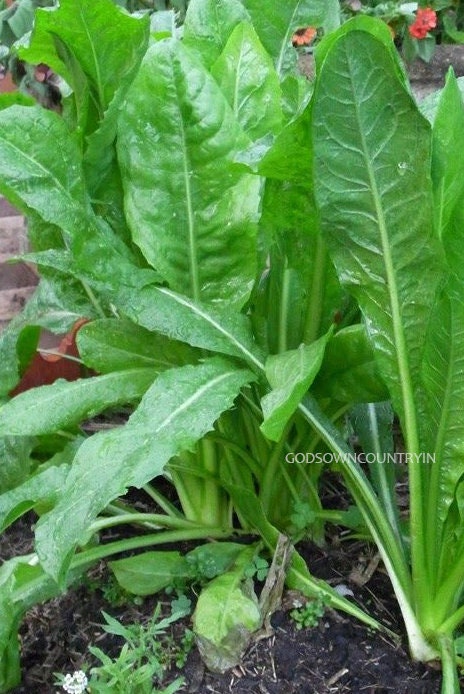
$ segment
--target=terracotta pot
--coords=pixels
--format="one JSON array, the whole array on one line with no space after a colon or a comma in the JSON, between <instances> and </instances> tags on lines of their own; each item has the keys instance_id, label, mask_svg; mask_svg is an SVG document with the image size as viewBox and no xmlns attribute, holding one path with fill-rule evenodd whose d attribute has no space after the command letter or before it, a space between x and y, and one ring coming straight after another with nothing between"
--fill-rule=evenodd
<instances>
[{"instance_id":1,"label":"terracotta pot","mask_svg":"<svg viewBox=\"0 0 464 694\"><path fill-rule=\"evenodd\" d=\"M48 336L53 337L52 354L40 351L36 352L17 386L9 394L13 396L39 386L52 384L58 379L73 381L82 377L82 367L78 362L66 357L79 357L76 342L76 335L80 327L89 321L84 318L77 321L69 333L62 338L60 342L56 345L57 340L56 336Z\"/></svg>"}]
</instances>

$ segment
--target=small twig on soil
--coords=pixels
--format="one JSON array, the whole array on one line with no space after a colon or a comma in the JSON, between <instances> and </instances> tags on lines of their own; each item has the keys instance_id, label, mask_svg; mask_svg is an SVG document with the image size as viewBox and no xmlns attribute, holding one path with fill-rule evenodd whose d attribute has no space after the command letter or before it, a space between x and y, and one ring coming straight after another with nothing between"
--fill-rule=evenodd
<instances>
[{"instance_id":1,"label":"small twig on soil","mask_svg":"<svg viewBox=\"0 0 464 694\"><path fill-rule=\"evenodd\" d=\"M333 675L326 683L328 687L330 687L337 683L343 676L349 672L349 668L342 668Z\"/></svg>"}]
</instances>

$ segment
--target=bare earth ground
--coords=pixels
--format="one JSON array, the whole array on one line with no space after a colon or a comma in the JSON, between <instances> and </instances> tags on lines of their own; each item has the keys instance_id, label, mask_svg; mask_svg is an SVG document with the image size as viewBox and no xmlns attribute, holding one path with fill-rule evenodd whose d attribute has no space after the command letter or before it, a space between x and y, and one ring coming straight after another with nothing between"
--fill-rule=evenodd
<instances>
[{"instance_id":1,"label":"bare earth ground","mask_svg":"<svg viewBox=\"0 0 464 694\"><path fill-rule=\"evenodd\" d=\"M412 663L404 647L395 645L389 638L366 628L356 621L334 611L327 611L316 628L297 630L288 612L292 605L293 594L284 594L282 609L273 616L274 634L252 644L240 665L222 676L206 672L197 651L193 649L181 674L186 678L181 692L204 694L250 693L257 694L330 694L351 692L355 694L438 694L440 687L440 674L436 669ZM123 641L105 634L100 625L103 621L99 611L104 610L127 624L140 620L145 621L151 617L157 600L148 597L140 607L132 604L117 608L108 603L101 590L80 586L57 599L31 609L21 628L23 682L11 694L52 694L58 690L53 685L53 672L69 672L95 662L85 654L89 642L116 657ZM367 584L361 587L350 581L350 573L359 561L363 545L356 543L341 547L335 542L323 550L308 543L298 546L314 574L336 584L343 582L355 593L351 599L374 615L396 633L402 633L401 623L388 579L381 570L377 570ZM22 520L0 538L0 553L3 558L28 550L30 527ZM174 627L174 639L181 639L183 628L191 626L188 618ZM103 567L95 570L103 586L107 574ZM180 673L172 672L166 677L166 685ZM167 606L170 597L161 595L158 599Z\"/></svg>"}]
</instances>

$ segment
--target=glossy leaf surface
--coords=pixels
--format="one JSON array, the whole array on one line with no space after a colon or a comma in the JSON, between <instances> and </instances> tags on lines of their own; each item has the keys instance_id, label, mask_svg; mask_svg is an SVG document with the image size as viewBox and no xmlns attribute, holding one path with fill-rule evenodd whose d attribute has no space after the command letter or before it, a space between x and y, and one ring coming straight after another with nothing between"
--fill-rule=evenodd
<instances>
[{"instance_id":1,"label":"glossy leaf surface","mask_svg":"<svg viewBox=\"0 0 464 694\"><path fill-rule=\"evenodd\" d=\"M125 210L133 238L151 265L158 270L173 290L184 293L194 299L240 307L248 297L255 274L255 239L259 200L259 179L231 168L229 164L238 148L245 143L240 127L218 86L193 53L174 40L165 40L150 48L131 88L126 107L120 118L118 142L118 152L125 194Z\"/></svg>"},{"instance_id":2,"label":"glossy leaf surface","mask_svg":"<svg viewBox=\"0 0 464 694\"><path fill-rule=\"evenodd\" d=\"M87 418L92 417L113 405L132 403L140 399L156 377L156 371L150 368L132 369L70 382L58 381L51 385L41 386L22 393L0 408L0 434L5 435L33 435L53 433L61 429L65 429Z\"/></svg>"},{"instance_id":3,"label":"glossy leaf surface","mask_svg":"<svg viewBox=\"0 0 464 694\"><path fill-rule=\"evenodd\" d=\"M232 356L241 357L250 364L262 368L262 354L255 343L248 318L242 314L204 305L162 287L148 286L135 293L129 292L121 292L120 303L121 309L135 322L148 329L159 332L173 339L188 343L193 346Z\"/></svg>"},{"instance_id":4,"label":"glossy leaf surface","mask_svg":"<svg viewBox=\"0 0 464 694\"><path fill-rule=\"evenodd\" d=\"M152 368L154 372L160 372L172 367L194 362L198 360L199 353L186 345L149 331L129 321L109 318L90 322L81 328L77 337L77 342L79 354L86 366L100 373L139 368Z\"/></svg>"},{"instance_id":5,"label":"glossy leaf surface","mask_svg":"<svg viewBox=\"0 0 464 694\"><path fill-rule=\"evenodd\" d=\"M10 197L23 211L34 211L44 222L51 224L54 232L61 230L67 246L73 248L73 274L82 275L106 289L114 280L114 268L118 266L120 283L127 283L131 286L138 281L139 274L145 277L143 269L137 272L138 268L131 262L132 254L128 247L114 234L104 219L94 217L85 187L81 153L77 137L71 134L60 116L44 109L15 106L8 110L0 111L0 190ZM46 146L48 136L55 143L53 148Z\"/></svg>"},{"instance_id":6,"label":"glossy leaf surface","mask_svg":"<svg viewBox=\"0 0 464 694\"><path fill-rule=\"evenodd\" d=\"M323 62L315 91L313 107L313 124L315 159L315 191L324 231L341 280L358 301L365 316L367 328L374 345L377 363L404 425L407 444L417 451L417 405L412 398L420 391L419 376L424 339L441 272L439 248L433 236L430 177L430 138L428 125L418 113L413 101L398 78L395 63L378 40L364 32L352 31L339 38Z\"/></svg>"},{"instance_id":7,"label":"glossy leaf surface","mask_svg":"<svg viewBox=\"0 0 464 694\"><path fill-rule=\"evenodd\" d=\"M33 34L29 47L20 49L21 58L32 64L46 64L65 79L72 89L72 94L63 100L63 118L77 132L85 150L84 166L88 185L95 191L99 190L99 199L105 195L98 187L111 176L114 156L114 140L119 109L128 87L137 71L148 44L149 34L149 22L147 17L137 17L124 13L109 0L97 3L87 0L64 0L57 8L38 11ZM123 40L124 50L120 49Z\"/></svg>"},{"instance_id":8,"label":"glossy leaf surface","mask_svg":"<svg viewBox=\"0 0 464 694\"><path fill-rule=\"evenodd\" d=\"M22 200L27 207L37 211L43 219L71 232L82 228L83 219L88 211L77 139L71 135L62 119L56 114L38 107L14 106L7 110L0 111L0 190L6 195L11 192L16 200ZM54 148L49 148L44 137L45 133L56 143Z\"/></svg>"},{"instance_id":9,"label":"glossy leaf surface","mask_svg":"<svg viewBox=\"0 0 464 694\"><path fill-rule=\"evenodd\" d=\"M464 163L461 154L464 147L464 103L454 73L450 72L447 76L445 87L441 93L433 125L432 136L432 178L434 187L435 207L435 224L438 235L442 236L452 216L454 207L462 200L464 189Z\"/></svg>"},{"instance_id":10,"label":"glossy leaf surface","mask_svg":"<svg viewBox=\"0 0 464 694\"><path fill-rule=\"evenodd\" d=\"M279 80L271 58L265 50L252 26L247 23L241 23L233 31L223 51L211 69L211 73L218 83L234 113L235 117L249 137L254 140L278 130L282 120L282 115Z\"/></svg>"},{"instance_id":11,"label":"glossy leaf surface","mask_svg":"<svg viewBox=\"0 0 464 694\"><path fill-rule=\"evenodd\" d=\"M124 494L129 486L140 487L161 473L165 465L173 456L192 447L194 443L209 431L220 414L231 406L241 387L252 378L251 372L236 369L233 365L218 358L213 358L197 366L187 366L162 373L145 395L137 409L124 427L92 436L80 448L74 461L60 500L55 509L41 519L36 529L36 547L44 568L56 579L62 579L75 547L84 536L96 515L113 499ZM69 524L70 513L75 521Z\"/></svg>"},{"instance_id":12,"label":"glossy leaf surface","mask_svg":"<svg viewBox=\"0 0 464 694\"><path fill-rule=\"evenodd\" d=\"M240 0L190 0L184 24L184 33L183 40L185 44L199 53L205 65L209 68L220 55L226 44L234 28L240 23L249 19L248 13Z\"/></svg>"},{"instance_id":13,"label":"glossy leaf surface","mask_svg":"<svg viewBox=\"0 0 464 694\"><path fill-rule=\"evenodd\" d=\"M79 87L73 81L69 70L64 65L54 42L56 37L71 49L73 56L88 79L94 96L102 110L106 110L127 74L132 69L134 56L138 54L143 41L148 39L148 22L123 12L110 0L99 0L98 4L90 0L61 0L57 8L42 9L37 12L33 38L30 48L21 50L21 58L34 64L45 63L69 81L73 88ZM124 50L114 50L121 40L124 36Z\"/></svg>"},{"instance_id":14,"label":"glossy leaf surface","mask_svg":"<svg viewBox=\"0 0 464 694\"><path fill-rule=\"evenodd\" d=\"M464 312L464 275L462 259L463 227L462 205L457 205L443 234L443 243L450 271L449 278L435 306L431 328L427 337L423 366L423 377L427 395L427 412L429 420L426 443L427 449L434 457L433 465L430 464L427 507L434 509L434 517L430 516L429 535L431 544L441 540L441 565L438 569L438 550L429 556L434 566L434 573L440 571L442 581L457 561L455 553L462 537L462 505L464 465L464 429L462 415L464 404L464 334L463 330ZM442 523L446 531L441 539L439 535L440 528L435 519ZM459 103L459 111L455 116L459 117L462 107ZM458 130L456 137L463 136ZM439 324L439 329L431 329Z\"/></svg>"},{"instance_id":15,"label":"glossy leaf surface","mask_svg":"<svg viewBox=\"0 0 464 694\"><path fill-rule=\"evenodd\" d=\"M263 398L261 403L264 417L264 421L260 428L267 438L276 441L280 439L287 423L296 410L299 403L313 381L321 365L328 336L324 336L310 345L301 345L298 349L276 355L271 355L266 362L266 375L272 388L271 392Z\"/></svg>"},{"instance_id":16,"label":"glossy leaf surface","mask_svg":"<svg viewBox=\"0 0 464 694\"><path fill-rule=\"evenodd\" d=\"M32 461L30 455L34 446L34 439L21 436L18 437L0 436L0 501L2 495L6 492L24 481L28 476L32 465Z\"/></svg>"}]
</instances>

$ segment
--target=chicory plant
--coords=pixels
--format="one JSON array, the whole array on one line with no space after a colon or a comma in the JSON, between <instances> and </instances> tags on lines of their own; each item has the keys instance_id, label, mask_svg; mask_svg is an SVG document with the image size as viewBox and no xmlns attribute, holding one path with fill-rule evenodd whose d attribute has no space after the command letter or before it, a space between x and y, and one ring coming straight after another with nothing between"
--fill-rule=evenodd
<instances>
[{"instance_id":1,"label":"chicory plant","mask_svg":"<svg viewBox=\"0 0 464 694\"><path fill-rule=\"evenodd\" d=\"M282 532L296 538L307 530L294 522L303 505L313 538L322 541L324 520L343 521L343 513L323 511L318 493L320 466L286 465L286 454L300 451L338 454L338 466L387 567L402 611L413 657L424 660L442 657L445 693L456 686L452 637L462 618L459 440L460 162L453 143L462 136L462 100L452 75L437 106L430 106L432 130L412 99L387 28L365 17L338 28L338 3L309 0L266 9L256 0L192 0L181 36L116 9L111 0L89 1L61 0L59 8L38 11L30 46L18 49L22 60L47 64L70 85L61 116L32 105L9 105L0 112L0 190L27 215L33 260L42 270L36 295L0 339L2 363L0 425L5 461L1 476L0 515L2 529L32 508L39 514L34 555L7 561L0 575L0 599L5 617L0 628L3 692L18 681L16 629L25 608L66 586L94 561L126 550L186 539L226 538L238 532L256 533L273 552ZM250 633L269 615L250 592L245 570L255 551L221 543L207 597L199 606L197 639L212 663L233 663L228 636L237 613ZM409 529L400 522L391 469L365 474L345 440L345 416L356 402L366 448L381 454L387 445L377 434L392 418L388 398L402 425L407 451L418 460L421 452L435 453L433 465L409 464L410 508ZM72 383L60 382L7 398L38 339L34 325L61 331L83 316L90 320L77 334L82 363L98 374ZM111 563L118 580L142 594L159 590L175 578L194 576L190 561L176 553L150 551ZM378 627L377 621L310 574L296 551L288 565L287 584ZM298 75L291 38L296 28L318 25L328 34L318 49L315 89ZM122 404L133 409L126 424L88 436L85 421ZM104 528L123 523L137 524L141 532L129 540L92 546L92 537ZM156 513L137 513L123 497L129 487L142 488L156 504ZM232 613L215 629L204 615L226 588ZM156 482L162 475L175 494Z\"/></svg>"},{"instance_id":2,"label":"chicory plant","mask_svg":"<svg viewBox=\"0 0 464 694\"><path fill-rule=\"evenodd\" d=\"M385 487L383 514L353 466L345 471L346 480L378 544L402 610L412 656L419 660L442 659L444 673L443 692L459 691L454 662L453 632L462 621L463 553L461 486L462 474L461 334L462 288L461 238L463 181L458 150L464 134L464 110L459 85L451 71L439 99L423 106L432 124L421 114L410 93L389 36L376 25L356 23L348 25L321 45L317 55L318 67L312 110L315 193L324 234L341 281L360 306L381 375L402 428L408 458L409 502L409 527L405 533L393 519L400 518L393 484ZM383 447L380 437L382 415L372 405L364 417L370 418L371 445L380 466Z\"/></svg>"},{"instance_id":3,"label":"chicory plant","mask_svg":"<svg viewBox=\"0 0 464 694\"><path fill-rule=\"evenodd\" d=\"M153 20L124 13L109 0L95 2L62 0L58 8L38 11L30 44L18 48L18 57L32 64L45 63L70 87L59 115L11 97L1 103L0 190L27 216L32 260L42 271L37 293L0 338L2 360L0 434L6 464L2 468L0 510L2 530L31 508L38 513L35 554L5 562L0 579L4 619L0 628L3 692L19 681L16 628L27 607L62 590L93 562L127 550L187 539L226 538L238 532L257 533L274 552L281 530L295 537L309 530L316 541L323 541L323 521L343 514L323 511L318 494L319 469L285 465L286 452L320 445L320 436L307 426L297 404L316 377L327 347L326 381L333 393L322 403L327 416L337 422L357 396L364 400L386 391L377 381L365 329L359 325L344 335L357 310L341 288L319 233L317 217L307 162L300 159L301 145L307 148L310 86L298 73L290 37L300 25L315 24L330 32L338 22L338 2L291 2L278 12L254 2L196 0L190 5L180 41L173 20L170 35ZM37 344L38 326L61 332L83 316L90 320L77 335L82 364L99 375L42 387L8 399ZM249 591L245 591L247 561L223 542L221 570L232 594L230 630L236 614L255 614L246 627L251 631L269 615L250 609ZM146 552L137 558L140 593L158 590L180 576L192 577L191 565L173 554ZM308 594L319 596L376 627L379 623L312 575L296 552L289 567L288 582ZM88 436L87 419L121 405L133 410L126 424ZM94 546L94 534L124 522L141 530L135 538ZM141 487L156 505L155 513L139 513L123 498L128 487ZM217 632L214 661L231 663L236 655L220 651L228 635ZM356 345L340 374L336 352L346 354L346 344ZM129 572L135 585L133 566L112 563L119 580ZM292 145L296 159L276 167L277 158ZM363 370L368 386L349 392ZM300 507L307 508L303 525L292 520ZM215 583L208 594L210 600L224 588ZM200 608L196 624L205 624ZM283 215L282 200L292 212Z\"/></svg>"}]
</instances>

